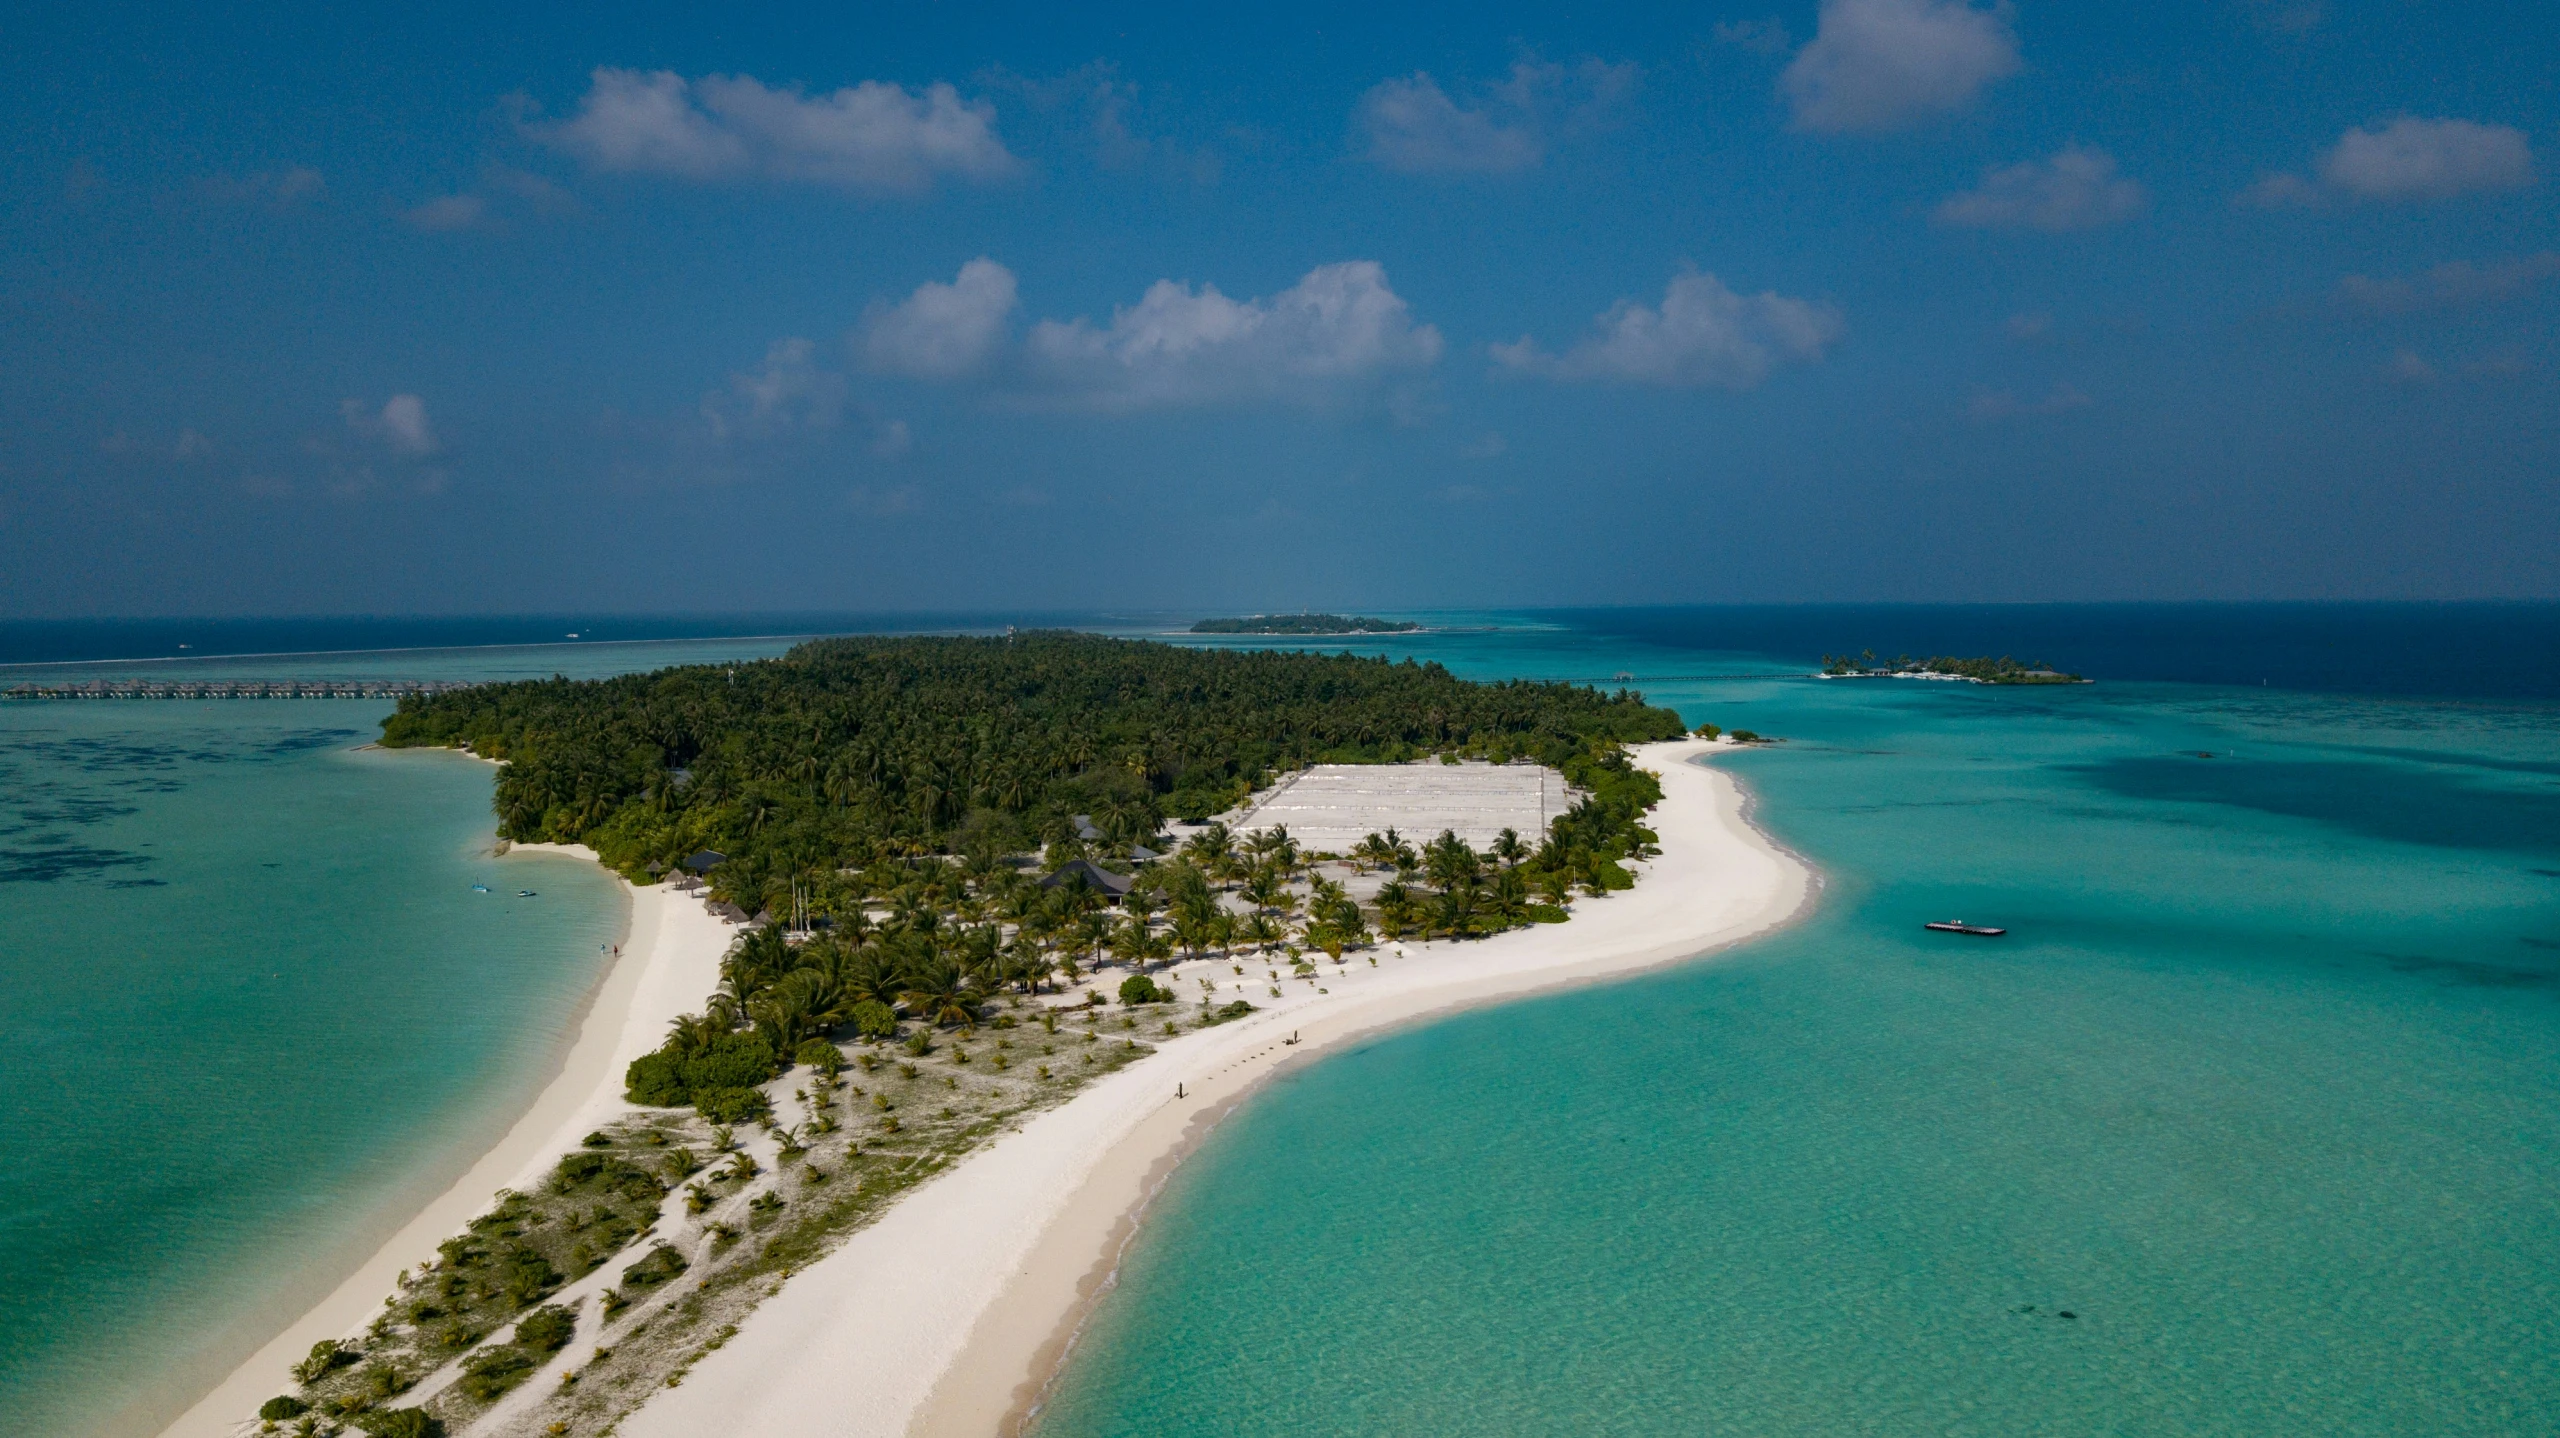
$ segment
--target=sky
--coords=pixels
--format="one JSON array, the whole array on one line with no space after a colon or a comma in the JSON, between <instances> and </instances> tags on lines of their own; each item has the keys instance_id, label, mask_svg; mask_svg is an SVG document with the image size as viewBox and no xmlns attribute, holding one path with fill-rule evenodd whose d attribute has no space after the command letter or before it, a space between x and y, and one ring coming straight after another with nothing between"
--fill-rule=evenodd
<instances>
[{"instance_id":1,"label":"sky","mask_svg":"<svg viewBox=\"0 0 2560 1438\"><path fill-rule=\"evenodd\" d=\"M1333 609L1714 602L2531 598L2560 592L2560 8L2324 0L2092 5L1830 0L1681 6L1041 6L49 7L12 18L0 75L0 617L984 608Z\"/></svg>"}]
</instances>

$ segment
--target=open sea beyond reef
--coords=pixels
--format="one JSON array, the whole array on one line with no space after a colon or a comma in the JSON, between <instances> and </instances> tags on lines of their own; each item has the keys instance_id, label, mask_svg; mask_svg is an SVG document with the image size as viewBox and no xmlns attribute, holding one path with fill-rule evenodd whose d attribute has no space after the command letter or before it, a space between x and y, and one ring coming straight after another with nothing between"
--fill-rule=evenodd
<instances>
[{"instance_id":1,"label":"open sea beyond reef","mask_svg":"<svg viewBox=\"0 0 2560 1438\"><path fill-rule=\"evenodd\" d=\"M1727 761L1759 797L1758 821L1821 868L1828 886L1804 923L1708 964L1461 1016L1348 1050L1286 1078L1219 1128L1161 1194L1038 1419L1040 1438L1129 1433L2498 1434L2560 1431L2560 608L1693 610L1424 616L1439 632L1321 646L1433 658L1468 676L1632 680L1686 715L1787 737ZM555 1056L620 919L609 883L573 861L489 858L488 769L458 757L360 752L385 703L284 701L0 703L0 1244L0 1433L131 1432L235 1356L207 1338L289 1316L322 1271L451 1174ZM442 678L594 673L778 651L693 621L613 633L631 643L114 666L117 674ZM2105 681L2059 689L1798 678L1822 650L1867 648L2048 659ZM179 638L105 628L0 636L0 649L44 661L170 653ZM467 646L550 633L526 620L481 634L448 621L415 642ZM2008 926L1987 942L1923 932L1945 916Z\"/></svg>"}]
</instances>

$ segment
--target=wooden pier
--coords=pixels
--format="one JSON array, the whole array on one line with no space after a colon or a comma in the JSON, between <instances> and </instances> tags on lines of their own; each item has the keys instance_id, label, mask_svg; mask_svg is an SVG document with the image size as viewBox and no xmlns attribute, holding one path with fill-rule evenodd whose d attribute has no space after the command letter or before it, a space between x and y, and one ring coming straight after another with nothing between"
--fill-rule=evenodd
<instances>
[{"instance_id":1,"label":"wooden pier","mask_svg":"<svg viewBox=\"0 0 2560 1438\"><path fill-rule=\"evenodd\" d=\"M199 700L206 699L382 699L414 694L438 694L472 687L471 681L379 679L248 679L240 680L146 680L32 681L0 684L0 700L137 699Z\"/></svg>"}]
</instances>

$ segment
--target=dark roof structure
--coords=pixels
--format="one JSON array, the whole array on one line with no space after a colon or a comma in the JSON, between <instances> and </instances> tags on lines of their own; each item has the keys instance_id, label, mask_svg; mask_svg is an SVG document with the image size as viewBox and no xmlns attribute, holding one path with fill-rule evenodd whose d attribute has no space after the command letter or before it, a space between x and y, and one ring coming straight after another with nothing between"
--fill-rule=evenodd
<instances>
[{"instance_id":1,"label":"dark roof structure","mask_svg":"<svg viewBox=\"0 0 2560 1438\"><path fill-rule=\"evenodd\" d=\"M1079 858L1069 861L1039 881L1041 888L1055 888L1080 880L1097 892L1114 901L1127 894L1134 885L1133 878L1109 872L1088 860Z\"/></svg>"}]
</instances>

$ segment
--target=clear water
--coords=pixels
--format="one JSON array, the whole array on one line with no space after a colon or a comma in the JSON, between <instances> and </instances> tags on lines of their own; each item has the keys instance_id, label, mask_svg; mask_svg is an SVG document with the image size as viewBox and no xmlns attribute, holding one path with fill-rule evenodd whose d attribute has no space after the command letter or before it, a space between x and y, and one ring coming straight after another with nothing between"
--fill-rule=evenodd
<instances>
[{"instance_id":1,"label":"clear water","mask_svg":"<svg viewBox=\"0 0 2560 1438\"><path fill-rule=\"evenodd\" d=\"M1635 678L1658 701L1795 740L1739 759L1773 826L1832 879L1816 919L1720 964L1452 1020L1327 1061L1230 1121L1158 1209L1047 1417L1049 1432L2529 1432L2554 1424L2555 982L2560 980L2558 609L2393 609L2359 630L2332 611L1815 610L1422 615L1451 633L1322 645L1426 656L1478 677ZM323 1274L449 1177L555 1055L619 919L603 877L568 860L489 861L488 770L456 756L357 752L387 706L350 700L0 704L0 1269L0 1434L136 1433L237 1357L222 1342L290 1318ZM943 622L579 624L580 642L544 644L553 620L177 626L0 626L17 678L118 674L459 678L586 675L776 653L789 641L728 637L833 627L991 627L1001 616ZM2144 683L2032 692L1793 680L1819 651L2024 651L2110 675L2272 679L2269 690ZM1952 913L2012 924L2000 945L1921 942L1920 918ZM398 651L220 658L204 651L370 645ZM1161 633L1174 616L1081 616L1088 627Z\"/></svg>"},{"instance_id":2,"label":"clear water","mask_svg":"<svg viewBox=\"0 0 2560 1438\"><path fill-rule=\"evenodd\" d=\"M2545 701L2452 702L2149 682L2054 690L1768 679L1646 685L1689 715L1790 737L1731 762L1763 800L1760 818L1829 877L1813 919L1715 963L1455 1018L1340 1054L1286 1079L1219 1129L1160 1197L1040 1418L1040 1438L1109 1434L2511 1434L2560 1430L2560 713ZM1467 673L1682 674L1748 670L1747 626L1655 615L1419 642ZM1998 942L1929 935L1924 919L1959 916L2011 928Z\"/></svg>"},{"instance_id":3,"label":"clear water","mask_svg":"<svg viewBox=\"0 0 2560 1438\"><path fill-rule=\"evenodd\" d=\"M544 855L491 859L490 768L454 754L363 751L389 704L357 701L0 701L0 1156L0 1434L147 1433L246 1355L241 1345L283 1326L493 1138L557 1056L624 920L618 895L593 865ZM259 676L580 674L773 652L780 644L694 642L235 661Z\"/></svg>"}]
</instances>

